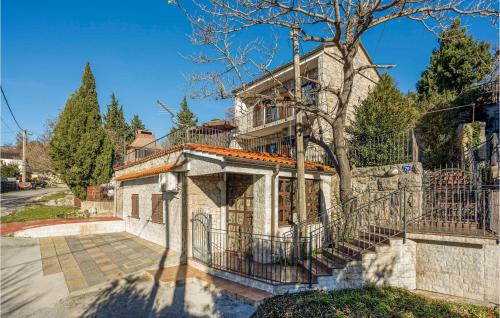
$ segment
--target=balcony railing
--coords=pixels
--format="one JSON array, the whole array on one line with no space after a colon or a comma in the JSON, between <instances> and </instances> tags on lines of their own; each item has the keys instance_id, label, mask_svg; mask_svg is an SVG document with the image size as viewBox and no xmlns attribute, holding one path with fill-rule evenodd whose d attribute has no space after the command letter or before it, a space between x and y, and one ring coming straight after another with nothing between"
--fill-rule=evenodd
<instances>
[{"instance_id":1,"label":"balcony railing","mask_svg":"<svg viewBox=\"0 0 500 318\"><path fill-rule=\"evenodd\" d=\"M189 127L191 128L182 129L166 135L140 148L130 151L125 157L128 163L145 158L163 150L168 149L181 144L193 143L226 148L274 154L286 157L295 158L295 137L278 134L261 137L244 138L233 131L228 131L220 130L204 127ZM332 166L331 162L322 150L314 147L307 147L305 155L306 161L314 162ZM116 157L115 165L120 165L125 162Z\"/></svg>"},{"instance_id":2,"label":"balcony railing","mask_svg":"<svg viewBox=\"0 0 500 318\"><path fill-rule=\"evenodd\" d=\"M492 82L487 82L479 85L475 87L479 94L478 98L476 102L479 105L498 104L500 100L500 81L490 81Z\"/></svg>"},{"instance_id":3,"label":"balcony railing","mask_svg":"<svg viewBox=\"0 0 500 318\"><path fill-rule=\"evenodd\" d=\"M238 115L235 119L235 123L240 133L249 131L260 128L274 125L276 123L291 120L295 117L296 109L291 107L283 106L259 105L251 107L251 111L247 112L248 113Z\"/></svg>"}]
</instances>

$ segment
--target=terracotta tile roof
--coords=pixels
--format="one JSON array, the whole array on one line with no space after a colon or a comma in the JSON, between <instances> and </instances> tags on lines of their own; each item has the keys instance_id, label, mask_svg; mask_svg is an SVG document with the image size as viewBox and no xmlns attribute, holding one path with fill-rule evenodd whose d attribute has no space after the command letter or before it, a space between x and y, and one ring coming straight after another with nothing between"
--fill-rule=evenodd
<instances>
[{"instance_id":1,"label":"terracotta tile roof","mask_svg":"<svg viewBox=\"0 0 500 318\"><path fill-rule=\"evenodd\" d=\"M122 181L134 179L144 177L155 175L161 173L167 172L180 167L184 164L184 162L179 164L173 165L165 165L160 167L148 169L137 172L121 175L123 176L119 176L115 179L118 181Z\"/></svg>"},{"instance_id":2,"label":"terracotta tile roof","mask_svg":"<svg viewBox=\"0 0 500 318\"><path fill-rule=\"evenodd\" d=\"M293 166L295 166L295 159L288 157L267 153L261 152L257 152L220 147L210 146L199 144L186 144L182 146L185 149L189 149L223 156L228 157L232 157L252 160L263 161L282 164ZM336 171L333 167L328 166L317 163L305 161L305 167L311 169L316 169L328 171Z\"/></svg>"},{"instance_id":3,"label":"terracotta tile roof","mask_svg":"<svg viewBox=\"0 0 500 318\"><path fill-rule=\"evenodd\" d=\"M283 164L291 166L295 166L295 160L292 158L269 153L240 150L229 148L187 143L162 150L151 155L143 158L114 168L114 171L118 171L150 160L161 156L167 154L184 149L210 153L223 156L252 160L276 163ZM305 167L309 169L315 169L333 172L336 171L333 167L317 163L305 161Z\"/></svg>"}]
</instances>

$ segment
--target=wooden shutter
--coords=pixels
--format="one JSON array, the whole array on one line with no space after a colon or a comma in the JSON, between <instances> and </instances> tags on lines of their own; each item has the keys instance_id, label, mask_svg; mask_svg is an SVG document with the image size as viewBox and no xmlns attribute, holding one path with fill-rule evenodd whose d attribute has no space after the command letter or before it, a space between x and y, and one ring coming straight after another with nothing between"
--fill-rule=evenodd
<instances>
[{"instance_id":1,"label":"wooden shutter","mask_svg":"<svg viewBox=\"0 0 500 318\"><path fill-rule=\"evenodd\" d=\"M163 224L163 198L162 194L152 194L151 200L152 202L152 222L154 223Z\"/></svg>"},{"instance_id":2,"label":"wooden shutter","mask_svg":"<svg viewBox=\"0 0 500 318\"><path fill-rule=\"evenodd\" d=\"M307 219L315 222L319 222L320 206L320 184L319 180L311 180L307 179L309 180L305 180L306 200L306 215Z\"/></svg>"},{"instance_id":3,"label":"wooden shutter","mask_svg":"<svg viewBox=\"0 0 500 318\"><path fill-rule=\"evenodd\" d=\"M139 199L138 194L132 194L131 197L132 208L131 217L139 219Z\"/></svg>"}]
</instances>

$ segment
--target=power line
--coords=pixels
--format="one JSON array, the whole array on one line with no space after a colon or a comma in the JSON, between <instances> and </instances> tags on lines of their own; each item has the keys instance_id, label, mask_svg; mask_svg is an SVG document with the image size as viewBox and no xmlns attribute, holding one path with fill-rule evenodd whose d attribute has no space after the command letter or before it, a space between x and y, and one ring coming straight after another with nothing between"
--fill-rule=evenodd
<instances>
[{"instance_id":1,"label":"power line","mask_svg":"<svg viewBox=\"0 0 500 318\"><path fill-rule=\"evenodd\" d=\"M11 108L5 94L2 86L0 86L0 88L2 95L11 114L14 120L14 121L20 130L23 130L17 121Z\"/></svg>"},{"instance_id":2,"label":"power line","mask_svg":"<svg viewBox=\"0 0 500 318\"><path fill-rule=\"evenodd\" d=\"M2 122L9 132L15 133L15 131L4 121L3 117L0 117L1 122Z\"/></svg>"}]
</instances>

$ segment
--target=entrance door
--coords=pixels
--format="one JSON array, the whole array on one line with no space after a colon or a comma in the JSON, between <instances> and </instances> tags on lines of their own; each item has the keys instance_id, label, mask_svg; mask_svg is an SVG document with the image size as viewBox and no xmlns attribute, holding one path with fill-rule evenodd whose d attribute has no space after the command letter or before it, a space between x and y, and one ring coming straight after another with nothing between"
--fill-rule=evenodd
<instances>
[{"instance_id":1,"label":"entrance door","mask_svg":"<svg viewBox=\"0 0 500 318\"><path fill-rule=\"evenodd\" d=\"M252 254L252 248L251 235L253 228L253 175L227 174L227 235L228 265L235 270L245 270L240 267L245 265L244 260Z\"/></svg>"}]
</instances>

